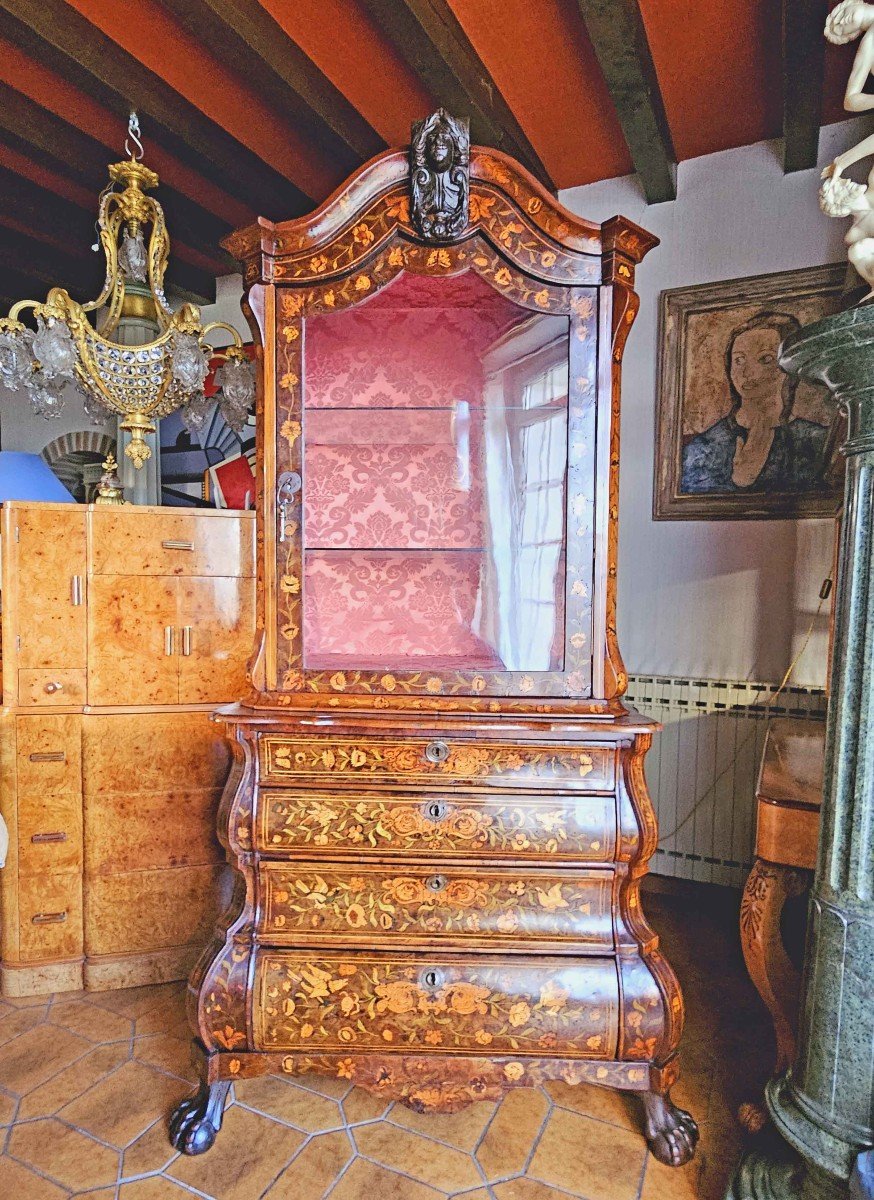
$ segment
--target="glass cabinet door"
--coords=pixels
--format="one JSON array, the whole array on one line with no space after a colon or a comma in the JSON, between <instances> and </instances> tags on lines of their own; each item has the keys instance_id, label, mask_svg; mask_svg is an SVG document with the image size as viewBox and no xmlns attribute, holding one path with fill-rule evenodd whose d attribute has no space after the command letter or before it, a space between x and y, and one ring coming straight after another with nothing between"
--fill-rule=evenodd
<instances>
[{"instance_id":1,"label":"glass cabinet door","mask_svg":"<svg viewBox=\"0 0 874 1200\"><path fill-rule=\"evenodd\" d=\"M453 683L455 692L542 691L545 676L567 671L568 527L580 518L568 513L570 318L518 307L472 271L446 278L405 273L373 298L353 307L307 317L303 330L303 668L306 673L372 673L377 690L411 671Z\"/></svg>"}]
</instances>

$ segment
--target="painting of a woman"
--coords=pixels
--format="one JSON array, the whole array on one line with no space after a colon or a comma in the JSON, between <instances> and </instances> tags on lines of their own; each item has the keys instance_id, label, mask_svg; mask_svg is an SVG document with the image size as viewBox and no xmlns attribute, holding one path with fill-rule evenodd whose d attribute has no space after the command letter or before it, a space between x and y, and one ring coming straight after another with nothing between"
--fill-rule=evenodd
<instances>
[{"instance_id":1,"label":"painting of a woman","mask_svg":"<svg viewBox=\"0 0 874 1200\"><path fill-rule=\"evenodd\" d=\"M815 488L822 478L828 427L792 414L798 382L781 371L778 362L779 343L801 327L799 320L788 313L763 311L732 329L725 351L725 372L732 405L728 414L691 439L683 447L680 491L685 494L747 491L805 492Z\"/></svg>"}]
</instances>

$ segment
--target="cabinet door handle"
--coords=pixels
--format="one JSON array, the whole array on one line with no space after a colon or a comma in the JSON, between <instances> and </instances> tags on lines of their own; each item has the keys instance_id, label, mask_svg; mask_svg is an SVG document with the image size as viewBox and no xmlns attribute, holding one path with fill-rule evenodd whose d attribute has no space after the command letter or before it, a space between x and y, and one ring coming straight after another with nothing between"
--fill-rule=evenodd
<instances>
[{"instance_id":1,"label":"cabinet door handle","mask_svg":"<svg viewBox=\"0 0 874 1200\"><path fill-rule=\"evenodd\" d=\"M172 656L174 652L174 627L167 625L164 629L164 652L165 656Z\"/></svg>"},{"instance_id":2,"label":"cabinet door handle","mask_svg":"<svg viewBox=\"0 0 874 1200\"><path fill-rule=\"evenodd\" d=\"M29 755L29 761L36 763L53 762L66 762L65 751L57 751L55 752L34 752Z\"/></svg>"},{"instance_id":3,"label":"cabinet door handle","mask_svg":"<svg viewBox=\"0 0 874 1200\"><path fill-rule=\"evenodd\" d=\"M182 655L187 656L191 655L192 635L192 626L184 626L182 632Z\"/></svg>"},{"instance_id":4,"label":"cabinet door handle","mask_svg":"<svg viewBox=\"0 0 874 1200\"><path fill-rule=\"evenodd\" d=\"M81 606L83 599L82 578L78 575L73 575L71 581L71 602L73 606Z\"/></svg>"},{"instance_id":5,"label":"cabinet door handle","mask_svg":"<svg viewBox=\"0 0 874 1200\"><path fill-rule=\"evenodd\" d=\"M54 832L36 833L31 836L31 844L37 844L62 843L67 840L67 833L62 831Z\"/></svg>"},{"instance_id":6,"label":"cabinet door handle","mask_svg":"<svg viewBox=\"0 0 874 1200\"><path fill-rule=\"evenodd\" d=\"M49 681L44 686L44 692L49 695L54 694L63 690L63 683L59 681Z\"/></svg>"},{"instance_id":7,"label":"cabinet door handle","mask_svg":"<svg viewBox=\"0 0 874 1200\"><path fill-rule=\"evenodd\" d=\"M162 548L186 551L194 551L194 543L189 541L169 539L161 541Z\"/></svg>"},{"instance_id":8,"label":"cabinet door handle","mask_svg":"<svg viewBox=\"0 0 874 1200\"><path fill-rule=\"evenodd\" d=\"M66 921L67 917L67 911L48 913L39 913L34 915L31 920L33 924L37 924L62 923Z\"/></svg>"}]
</instances>

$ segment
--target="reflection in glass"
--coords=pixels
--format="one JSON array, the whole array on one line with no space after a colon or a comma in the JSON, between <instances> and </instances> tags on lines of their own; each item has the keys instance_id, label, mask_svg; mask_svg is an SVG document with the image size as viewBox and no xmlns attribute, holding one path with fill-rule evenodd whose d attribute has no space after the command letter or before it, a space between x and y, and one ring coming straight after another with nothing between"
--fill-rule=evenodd
<instances>
[{"instance_id":1,"label":"reflection in glass","mask_svg":"<svg viewBox=\"0 0 874 1200\"><path fill-rule=\"evenodd\" d=\"M381 293L356 308L310 318L305 325L304 659L307 669L502 671L562 670L564 626L565 479L568 433L568 319L520 310L472 272L451 278L401 277Z\"/></svg>"}]
</instances>

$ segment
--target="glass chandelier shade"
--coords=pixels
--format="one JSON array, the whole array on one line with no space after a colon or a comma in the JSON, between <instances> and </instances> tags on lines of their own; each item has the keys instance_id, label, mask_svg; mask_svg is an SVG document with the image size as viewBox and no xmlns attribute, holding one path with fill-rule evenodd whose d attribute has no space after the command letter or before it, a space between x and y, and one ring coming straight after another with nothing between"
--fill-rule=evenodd
<instances>
[{"instance_id":1,"label":"glass chandelier shade","mask_svg":"<svg viewBox=\"0 0 874 1200\"><path fill-rule=\"evenodd\" d=\"M110 182L101 196L97 227L106 265L103 288L95 300L79 305L62 287L51 288L45 301L20 300L0 322L0 383L13 391L27 395L35 412L48 420L60 416L65 406L64 389L73 384L81 394L87 418L101 425L113 414L121 416L121 428L131 434L125 453L139 469L152 454L145 437L156 430L155 421L179 408L189 430L201 428L214 401L231 427L239 431L245 422L255 395L254 367L245 355L239 333L225 322L202 323L198 306L185 302L174 312L164 294L164 276L169 258L170 242L161 205L146 192L158 186L158 176L132 155L128 160L109 165ZM112 340L123 314L127 281L140 291L147 285L157 315L158 337L144 345L130 346ZM203 391L211 359L221 362L216 378L221 391L209 401ZM216 350L207 339L217 329L230 334L233 344ZM128 131L142 154L137 117L132 113ZM29 313L35 327L30 327L20 318Z\"/></svg>"}]
</instances>

